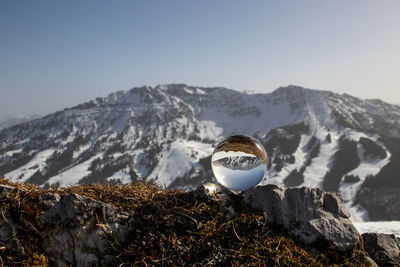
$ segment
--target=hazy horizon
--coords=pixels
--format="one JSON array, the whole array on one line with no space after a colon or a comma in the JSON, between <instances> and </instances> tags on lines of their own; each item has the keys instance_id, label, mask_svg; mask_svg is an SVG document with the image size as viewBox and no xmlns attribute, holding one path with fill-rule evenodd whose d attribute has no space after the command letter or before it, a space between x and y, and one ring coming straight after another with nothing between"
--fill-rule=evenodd
<instances>
[{"instance_id":1,"label":"hazy horizon","mask_svg":"<svg viewBox=\"0 0 400 267\"><path fill-rule=\"evenodd\" d=\"M3 1L0 5L0 31L2 38L0 53L0 121L13 114L36 114L43 115L88 101L97 97L103 97L113 92L139 86L178 83L206 87L225 87L240 91L251 90L262 93L268 93L282 86L293 84L308 88L349 94L364 99L378 98L393 104L400 104L400 15L400 2L395 0L383 1L337 1L333 2L310 0L300 2L280 1L217 1L188 2L184 1L148 1L144 2L124 1L113 2L103 1L79 1L57 2L41 0L37 1Z\"/></svg>"}]
</instances>

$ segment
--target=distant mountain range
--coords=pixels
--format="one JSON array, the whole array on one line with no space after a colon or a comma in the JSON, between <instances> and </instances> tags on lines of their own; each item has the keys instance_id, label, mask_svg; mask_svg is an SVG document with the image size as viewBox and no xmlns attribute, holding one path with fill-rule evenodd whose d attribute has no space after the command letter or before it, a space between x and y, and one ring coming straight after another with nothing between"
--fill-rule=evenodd
<instances>
[{"instance_id":1,"label":"distant mountain range","mask_svg":"<svg viewBox=\"0 0 400 267\"><path fill-rule=\"evenodd\" d=\"M313 90L295 86L282 87L269 94L244 93L224 88L204 88L179 84L171 84L154 87L142 87L116 93L24 123L0 130L0 175L18 182L29 182L41 185L71 185L80 183L129 182L141 178L154 181L162 186L188 188L197 186L206 181L215 181L211 169L210 159L215 145L225 137L234 134L246 134L257 138L266 148L270 161L268 177L261 182L289 186L311 186L341 193L355 220L400 220L400 107L377 100L364 100L345 94Z\"/></svg>"},{"instance_id":2,"label":"distant mountain range","mask_svg":"<svg viewBox=\"0 0 400 267\"><path fill-rule=\"evenodd\" d=\"M9 116L0 122L0 130L6 128L11 127L15 125L33 120L40 117L40 116L35 114L29 115L21 115L15 114L10 116Z\"/></svg>"}]
</instances>

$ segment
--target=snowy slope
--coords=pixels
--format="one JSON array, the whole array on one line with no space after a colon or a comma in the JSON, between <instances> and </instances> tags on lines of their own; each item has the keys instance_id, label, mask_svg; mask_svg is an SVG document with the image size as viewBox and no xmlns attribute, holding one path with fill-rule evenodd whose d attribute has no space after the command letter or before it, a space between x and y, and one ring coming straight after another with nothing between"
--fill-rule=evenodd
<instances>
[{"instance_id":1,"label":"snowy slope","mask_svg":"<svg viewBox=\"0 0 400 267\"><path fill-rule=\"evenodd\" d=\"M376 233L393 234L400 238L400 221L373 221L369 222L355 222L354 224L357 229L361 234L366 233L373 232L371 233Z\"/></svg>"},{"instance_id":2,"label":"snowy slope","mask_svg":"<svg viewBox=\"0 0 400 267\"><path fill-rule=\"evenodd\" d=\"M356 221L368 220L368 213L363 207L363 200L356 197L359 192L372 189L364 186L367 177L377 175L397 154L396 145L400 136L400 107L377 100L363 100L347 95L341 95L326 91L311 90L295 86L282 87L269 94L242 93L224 88L202 88L178 84L158 86L154 88L148 86L113 93L104 98L97 98L89 102L51 114L45 117L9 128L0 131L0 174L14 181L35 183L40 185L57 184L62 186L83 183L114 181L127 183L138 178L152 180L163 186L188 188L213 179L210 169L210 157L215 145L225 137L234 134L247 134L258 138L266 148L270 159L268 175L262 182L288 186L312 186L341 193Z\"/></svg>"}]
</instances>

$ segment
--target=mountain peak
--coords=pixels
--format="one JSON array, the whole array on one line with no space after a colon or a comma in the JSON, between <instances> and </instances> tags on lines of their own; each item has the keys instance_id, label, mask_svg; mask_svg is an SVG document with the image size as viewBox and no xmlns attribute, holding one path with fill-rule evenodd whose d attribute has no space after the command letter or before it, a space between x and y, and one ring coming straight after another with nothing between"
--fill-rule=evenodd
<instances>
[{"instance_id":1,"label":"mountain peak","mask_svg":"<svg viewBox=\"0 0 400 267\"><path fill-rule=\"evenodd\" d=\"M294 94L298 94L308 92L318 93L323 92L330 92L328 91L319 90L315 89L311 89L296 85L290 85L286 86L282 86L278 88L274 91L273 92Z\"/></svg>"}]
</instances>

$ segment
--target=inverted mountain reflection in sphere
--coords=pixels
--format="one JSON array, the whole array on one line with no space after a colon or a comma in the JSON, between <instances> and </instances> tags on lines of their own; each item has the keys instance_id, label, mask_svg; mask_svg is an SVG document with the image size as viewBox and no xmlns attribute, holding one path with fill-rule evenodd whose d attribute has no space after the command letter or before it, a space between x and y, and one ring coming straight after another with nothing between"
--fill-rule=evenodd
<instances>
[{"instance_id":1,"label":"inverted mountain reflection in sphere","mask_svg":"<svg viewBox=\"0 0 400 267\"><path fill-rule=\"evenodd\" d=\"M253 137L242 135L235 135L227 138L218 144L211 158L211 163L213 172L218 182L225 187L232 190L243 191L247 190L257 185L264 177L266 173L268 161L266 152L263 146Z\"/></svg>"}]
</instances>

